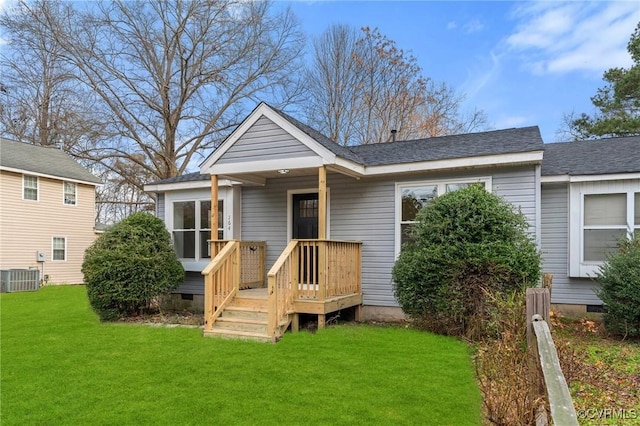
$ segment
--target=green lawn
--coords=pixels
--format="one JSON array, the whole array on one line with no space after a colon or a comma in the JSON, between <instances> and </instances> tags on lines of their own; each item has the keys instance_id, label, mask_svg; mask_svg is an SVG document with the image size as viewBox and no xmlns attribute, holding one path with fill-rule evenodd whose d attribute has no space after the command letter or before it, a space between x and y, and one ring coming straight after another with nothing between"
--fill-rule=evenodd
<instances>
[{"instance_id":1,"label":"green lawn","mask_svg":"<svg viewBox=\"0 0 640 426\"><path fill-rule=\"evenodd\" d=\"M475 379L468 347L459 341L399 327L380 327L360 325L341 325L311 333L286 334L277 345L203 338L199 329L155 327L131 324L101 324L89 307L84 286L46 287L35 293L2 294L0 298L1 344L0 422L3 426L36 424L49 425L123 425L274 424L337 425L359 424L481 425L481 398Z\"/></svg>"}]
</instances>

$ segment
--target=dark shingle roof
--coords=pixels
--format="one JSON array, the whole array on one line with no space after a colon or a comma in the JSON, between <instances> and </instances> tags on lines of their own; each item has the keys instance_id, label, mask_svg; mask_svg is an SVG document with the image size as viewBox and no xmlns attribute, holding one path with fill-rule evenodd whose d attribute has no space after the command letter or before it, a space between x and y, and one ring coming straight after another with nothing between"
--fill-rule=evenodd
<instances>
[{"instance_id":1,"label":"dark shingle roof","mask_svg":"<svg viewBox=\"0 0 640 426\"><path fill-rule=\"evenodd\" d=\"M534 151L543 149L543 143L538 126L437 137L407 141L389 142L347 147L336 144L330 139L314 129L281 111L274 109L276 111L298 128L338 156L366 166L385 165L468 157Z\"/></svg>"},{"instance_id":2,"label":"dark shingle roof","mask_svg":"<svg viewBox=\"0 0 640 426\"><path fill-rule=\"evenodd\" d=\"M368 166L397 164L448 159L534 151L543 149L543 143L538 126L518 128L430 138L417 140L382 143L350 147Z\"/></svg>"},{"instance_id":3,"label":"dark shingle roof","mask_svg":"<svg viewBox=\"0 0 640 426\"><path fill-rule=\"evenodd\" d=\"M308 135L317 142L338 156L360 164L364 164L357 154L352 150L336 143L329 138L318 131L283 112L275 108L271 107L295 126Z\"/></svg>"},{"instance_id":4,"label":"dark shingle roof","mask_svg":"<svg viewBox=\"0 0 640 426\"><path fill-rule=\"evenodd\" d=\"M640 135L631 137L609 138L590 141L563 142L546 144L542 166L542 175L590 175L640 172Z\"/></svg>"},{"instance_id":5,"label":"dark shingle roof","mask_svg":"<svg viewBox=\"0 0 640 426\"><path fill-rule=\"evenodd\" d=\"M536 126L430 138L416 140L392 142L346 147L335 143L330 139L316 130L285 113L275 108L268 106L321 145L340 157L365 166L376 166L481 156L528 152L533 151L541 151L544 145L538 127ZM154 182L151 184L161 184L205 180L209 179L209 175L202 175L198 172Z\"/></svg>"},{"instance_id":6,"label":"dark shingle roof","mask_svg":"<svg viewBox=\"0 0 640 426\"><path fill-rule=\"evenodd\" d=\"M149 184L166 184L186 182L204 181L208 181L212 178L210 174L202 174L198 172L190 173L179 176L164 179L152 182Z\"/></svg>"},{"instance_id":7,"label":"dark shingle roof","mask_svg":"<svg viewBox=\"0 0 640 426\"><path fill-rule=\"evenodd\" d=\"M0 166L24 171L43 174L57 177L100 184L101 180L92 174L64 152L59 149L50 147L45 147L9 140L4 138L0 138Z\"/></svg>"}]
</instances>

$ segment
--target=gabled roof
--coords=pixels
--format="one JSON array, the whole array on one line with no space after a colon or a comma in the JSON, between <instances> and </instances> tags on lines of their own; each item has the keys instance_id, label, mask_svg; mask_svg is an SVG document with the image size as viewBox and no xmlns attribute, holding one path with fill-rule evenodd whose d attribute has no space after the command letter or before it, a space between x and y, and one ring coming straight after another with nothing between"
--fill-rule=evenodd
<instances>
[{"instance_id":1,"label":"gabled roof","mask_svg":"<svg viewBox=\"0 0 640 426\"><path fill-rule=\"evenodd\" d=\"M542 176L566 175L572 176L583 175L595 175L629 173L640 173L640 135L630 137L608 138L596 140L554 143L546 144L544 148L544 160L542 164Z\"/></svg>"},{"instance_id":2,"label":"gabled roof","mask_svg":"<svg viewBox=\"0 0 640 426\"><path fill-rule=\"evenodd\" d=\"M0 169L20 172L24 172L51 177L77 181L85 183L96 184L100 184L101 181L64 152L56 148L44 147L10 140L0 137Z\"/></svg>"},{"instance_id":3,"label":"gabled roof","mask_svg":"<svg viewBox=\"0 0 640 426\"><path fill-rule=\"evenodd\" d=\"M398 164L459 158L537 151L543 149L543 143L538 126L518 128L437 137L406 141L391 142L363 145L351 147L351 150L361 158L365 165L370 166Z\"/></svg>"},{"instance_id":4,"label":"gabled roof","mask_svg":"<svg viewBox=\"0 0 640 426\"><path fill-rule=\"evenodd\" d=\"M392 142L351 147L347 147L336 144L324 135L287 114L261 102L249 115L201 165L201 172L226 175L241 173L262 172L274 167L274 162L258 161L217 164L218 160L263 116L269 119L318 155L318 159L302 163L294 159L279 160L278 167L286 169L323 165L332 167L357 176L415 171L503 164L512 164L539 163L542 159L543 143L538 127L531 127L431 138L401 142Z\"/></svg>"},{"instance_id":5,"label":"gabled roof","mask_svg":"<svg viewBox=\"0 0 640 426\"><path fill-rule=\"evenodd\" d=\"M333 141L318 131L283 112L274 108L272 108L299 129L336 155L359 164L365 164L361 158L351 149L338 144Z\"/></svg>"}]
</instances>

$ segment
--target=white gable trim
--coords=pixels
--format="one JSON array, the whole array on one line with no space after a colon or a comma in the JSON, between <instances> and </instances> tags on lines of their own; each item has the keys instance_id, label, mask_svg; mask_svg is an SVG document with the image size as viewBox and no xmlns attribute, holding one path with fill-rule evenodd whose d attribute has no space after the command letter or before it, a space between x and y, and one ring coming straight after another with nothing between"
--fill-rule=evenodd
<instances>
[{"instance_id":1,"label":"white gable trim","mask_svg":"<svg viewBox=\"0 0 640 426\"><path fill-rule=\"evenodd\" d=\"M291 169L318 167L322 166L323 162L322 158L315 156L304 157L258 161L252 161L233 163L215 164L208 170L212 174L223 175L249 173L256 173L272 171L282 169Z\"/></svg>"},{"instance_id":2,"label":"white gable trim","mask_svg":"<svg viewBox=\"0 0 640 426\"><path fill-rule=\"evenodd\" d=\"M211 187L211 182L210 179L204 180L181 182L177 182L161 184L148 184L144 186L144 192L162 192L183 190L196 189L202 188L206 189ZM235 184L239 184L239 182L234 182L225 179L218 181L218 187L229 187Z\"/></svg>"},{"instance_id":3,"label":"white gable trim","mask_svg":"<svg viewBox=\"0 0 640 426\"><path fill-rule=\"evenodd\" d=\"M209 173L218 174L222 172L213 171L217 161L258 121L262 117L266 117L277 125L319 156L323 160L318 164L333 164L336 160L336 155L313 139L275 111L265 103L260 103L254 110L231 134L218 149L217 149L200 166L201 173ZM250 172L272 170L274 168L266 169L262 165L259 169L247 170L246 166L241 168L245 171ZM238 169L234 168L233 172L238 172ZM256 165L263 162L255 162ZM278 168L285 168L285 166L277 167ZM236 162L233 166L238 166Z\"/></svg>"},{"instance_id":4,"label":"white gable trim","mask_svg":"<svg viewBox=\"0 0 640 426\"><path fill-rule=\"evenodd\" d=\"M567 182L571 183L582 182L594 182L618 180L640 179L640 172L635 173L622 173L612 174L590 175L578 175L574 176L568 175L556 175L542 176L541 183L558 183Z\"/></svg>"}]
</instances>

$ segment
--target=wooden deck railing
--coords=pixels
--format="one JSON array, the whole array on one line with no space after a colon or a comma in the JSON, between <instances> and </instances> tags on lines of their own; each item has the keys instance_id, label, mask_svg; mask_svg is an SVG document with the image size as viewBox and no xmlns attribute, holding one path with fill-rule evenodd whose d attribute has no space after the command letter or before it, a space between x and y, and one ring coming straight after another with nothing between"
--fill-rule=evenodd
<instances>
[{"instance_id":1,"label":"wooden deck railing","mask_svg":"<svg viewBox=\"0 0 640 426\"><path fill-rule=\"evenodd\" d=\"M239 241L228 241L221 250L219 250L207 267L202 272L205 282L205 313L204 318L205 320L204 331L211 331L213 324L224 308L235 296L240 288L241 266L241 253Z\"/></svg>"},{"instance_id":2,"label":"wooden deck railing","mask_svg":"<svg viewBox=\"0 0 640 426\"><path fill-rule=\"evenodd\" d=\"M294 239L286 247L268 273L268 334L274 340L278 337L277 333L280 323L286 320L293 310L293 303L297 289L297 262L293 261L297 258L291 255L295 252L297 252L298 242Z\"/></svg>"},{"instance_id":3,"label":"wooden deck railing","mask_svg":"<svg viewBox=\"0 0 640 426\"><path fill-rule=\"evenodd\" d=\"M268 274L269 320L269 335L275 338L278 329L293 312L294 301L301 300L324 302L328 299L361 293L361 243L329 240L292 240L287 246L271 269Z\"/></svg>"},{"instance_id":4,"label":"wooden deck railing","mask_svg":"<svg viewBox=\"0 0 640 426\"><path fill-rule=\"evenodd\" d=\"M323 301L335 297L359 293L361 289L361 242L322 240L298 240L297 250L291 253L299 265L298 282L299 286L298 299Z\"/></svg>"},{"instance_id":5,"label":"wooden deck railing","mask_svg":"<svg viewBox=\"0 0 640 426\"><path fill-rule=\"evenodd\" d=\"M240 289L259 287L265 287L265 263L266 243L263 241L240 241L241 263ZM230 240L209 240L212 259L221 251Z\"/></svg>"}]
</instances>

